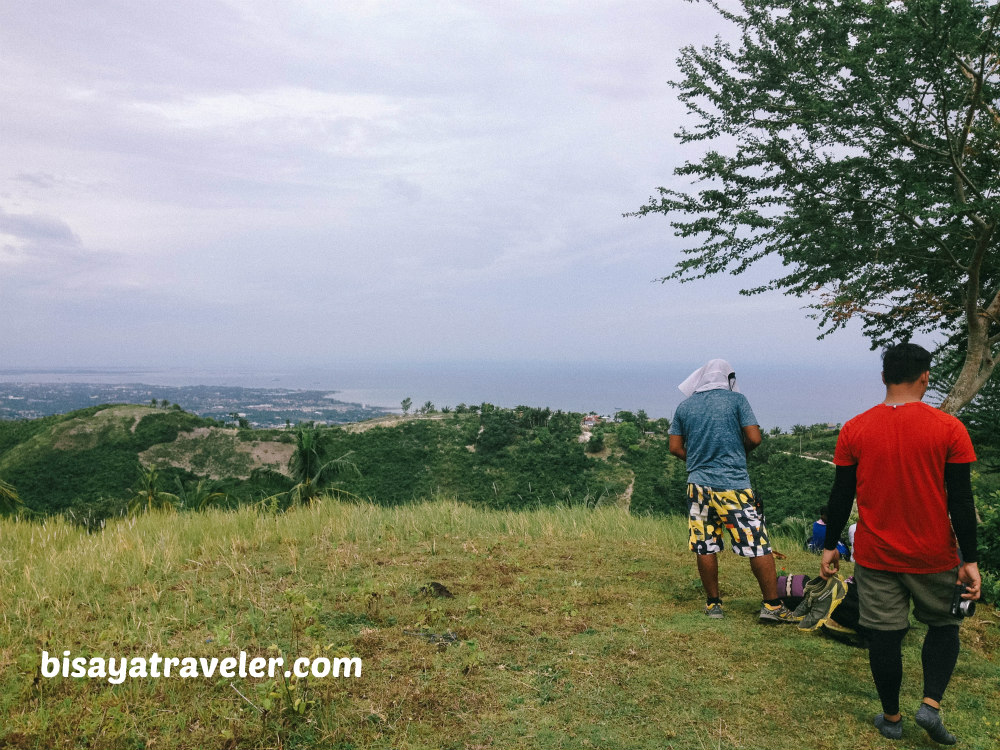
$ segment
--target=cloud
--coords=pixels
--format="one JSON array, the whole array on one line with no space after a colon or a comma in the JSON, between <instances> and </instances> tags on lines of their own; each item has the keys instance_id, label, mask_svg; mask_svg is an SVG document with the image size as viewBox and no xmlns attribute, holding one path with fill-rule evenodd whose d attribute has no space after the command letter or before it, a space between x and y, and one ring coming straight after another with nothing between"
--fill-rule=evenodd
<instances>
[{"instance_id":1,"label":"cloud","mask_svg":"<svg viewBox=\"0 0 1000 750\"><path fill-rule=\"evenodd\" d=\"M0 207L0 233L33 246L69 246L76 247L80 245L80 240L66 223L56 218L35 215L9 214Z\"/></svg>"},{"instance_id":2,"label":"cloud","mask_svg":"<svg viewBox=\"0 0 1000 750\"><path fill-rule=\"evenodd\" d=\"M20 173L14 176L14 180L39 188L46 189L50 189L54 187L58 184L58 180L53 174L40 173L34 174Z\"/></svg>"},{"instance_id":3,"label":"cloud","mask_svg":"<svg viewBox=\"0 0 1000 750\"><path fill-rule=\"evenodd\" d=\"M157 341L174 357L252 352L276 358L297 356L311 338L323 343L310 357L424 357L428 338L439 357L570 356L585 349L616 358L641 357L670 337L747 340L764 337L735 294L719 297L718 287L649 285L651 279L669 273L680 252L666 220L621 218L642 204L684 158L671 138L683 111L667 84L680 45L711 41L719 22L705 4L641 0L628 5L612 0L531 2L304 0L279 4L257 0L178 0L170 3L38 2L0 4L0 48L5 51L0 103L5 113L0 155L0 267L6 337L20 337L25 352L44 339L55 359L70 351L51 331L86 337L109 331L142 355L155 356ZM727 308L714 316L703 307L707 296ZM674 311L701 310L692 323Z\"/></svg>"},{"instance_id":4,"label":"cloud","mask_svg":"<svg viewBox=\"0 0 1000 750\"><path fill-rule=\"evenodd\" d=\"M0 281L7 296L18 296L21 291L30 297L40 295L49 300L55 295L83 299L92 299L110 292L139 289L149 285L151 281L147 273L117 252L104 252L88 249L66 221L52 216L10 213L0 207Z\"/></svg>"},{"instance_id":5,"label":"cloud","mask_svg":"<svg viewBox=\"0 0 1000 750\"><path fill-rule=\"evenodd\" d=\"M351 155L377 154L376 140L368 135L369 131L391 131L399 129L408 102L384 96L349 93L337 93L293 87L245 91L161 101L137 101L131 105L136 111L162 118L175 128L226 133L239 132L253 141L263 141L273 145L277 142L309 142L313 148Z\"/></svg>"}]
</instances>

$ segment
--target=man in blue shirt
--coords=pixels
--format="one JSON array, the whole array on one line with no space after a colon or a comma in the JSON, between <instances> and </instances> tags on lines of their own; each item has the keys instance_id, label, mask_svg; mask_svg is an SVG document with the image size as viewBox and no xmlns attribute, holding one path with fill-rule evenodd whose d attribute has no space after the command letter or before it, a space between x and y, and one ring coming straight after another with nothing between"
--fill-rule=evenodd
<instances>
[{"instance_id":1,"label":"man in blue shirt","mask_svg":"<svg viewBox=\"0 0 1000 750\"><path fill-rule=\"evenodd\" d=\"M718 619L724 616L719 590L717 553L723 548L723 528L728 529L734 553L749 558L751 569L759 584L763 599L759 617L761 623L793 623L797 621L778 598L775 565L763 519L756 506L747 468L746 455L763 441L759 426L747 399L738 390L733 369L726 360L714 359L696 371L678 387L688 397L677 407L670 428L669 449L673 455L687 462L690 548L696 553L699 573L707 598L706 615Z\"/></svg>"}]
</instances>

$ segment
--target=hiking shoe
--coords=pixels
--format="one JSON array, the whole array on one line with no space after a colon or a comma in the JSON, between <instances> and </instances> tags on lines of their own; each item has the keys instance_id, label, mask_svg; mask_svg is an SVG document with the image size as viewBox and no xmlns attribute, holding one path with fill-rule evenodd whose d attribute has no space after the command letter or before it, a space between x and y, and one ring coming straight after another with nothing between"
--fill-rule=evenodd
<instances>
[{"instance_id":1,"label":"hiking shoe","mask_svg":"<svg viewBox=\"0 0 1000 750\"><path fill-rule=\"evenodd\" d=\"M847 585L839 575L835 575L823 582L823 589L812 597L809 609L802 614L798 627L803 630L815 630L827 623L836 607L843 601L847 592ZM797 608L796 613L800 613Z\"/></svg>"},{"instance_id":2,"label":"hiking shoe","mask_svg":"<svg viewBox=\"0 0 1000 750\"><path fill-rule=\"evenodd\" d=\"M826 581L821 577L817 576L805 585L803 591L803 599L794 610L794 614L798 617L802 617L811 609L816 597L820 595L826 587Z\"/></svg>"},{"instance_id":3,"label":"hiking shoe","mask_svg":"<svg viewBox=\"0 0 1000 750\"><path fill-rule=\"evenodd\" d=\"M901 739L902 735L902 720L895 722L888 721L884 718L884 714L879 714L874 717L873 723L883 736L889 739L896 740Z\"/></svg>"},{"instance_id":4,"label":"hiking shoe","mask_svg":"<svg viewBox=\"0 0 1000 750\"><path fill-rule=\"evenodd\" d=\"M772 607L763 603L759 615L759 622L763 624L794 624L798 622L798 618L793 614L793 612L783 605Z\"/></svg>"},{"instance_id":5,"label":"hiking shoe","mask_svg":"<svg viewBox=\"0 0 1000 750\"><path fill-rule=\"evenodd\" d=\"M940 744L952 745L957 743L957 738L945 728L937 710L927 704L922 703L914 717L917 724L921 726L927 732L931 739Z\"/></svg>"},{"instance_id":6,"label":"hiking shoe","mask_svg":"<svg viewBox=\"0 0 1000 750\"><path fill-rule=\"evenodd\" d=\"M709 618L716 619L723 619L724 615L723 606L719 603L714 603L710 604L706 604L705 613Z\"/></svg>"}]
</instances>

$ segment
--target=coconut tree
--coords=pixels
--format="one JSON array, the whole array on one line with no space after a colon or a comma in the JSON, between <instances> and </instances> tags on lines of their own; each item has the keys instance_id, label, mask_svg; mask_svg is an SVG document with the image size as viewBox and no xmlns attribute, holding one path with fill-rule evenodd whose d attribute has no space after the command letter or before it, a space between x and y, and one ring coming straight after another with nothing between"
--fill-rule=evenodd
<instances>
[{"instance_id":1,"label":"coconut tree","mask_svg":"<svg viewBox=\"0 0 1000 750\"><path fill-rule=\"evenodd\" d=\"M361 475L356 465L348 459L353 450L337 458L323 463L320 451L320 428L302 426L296 430L296 448L291 457L289 466L295 485L288 494L293 504L306 505L320 495L327 477L346 471Z\"/></svg>"},{"instance_id":2,"label":"coconut tree","mask_svg":"<svg viewBox=\"0 0 1000 750\"><path fill-rule=\"evenodd\" d=\"M155 467L144 468L140 466L139 489L135 490L130 489L132 496L128 503L129 513L134 514L156 510L161 511L174 511L180 502L179 496L161 490L159 486L159 473Z\"/></svg>"},{"instance_id":3,"label":"coconut tree","mask_svg":"<svg viewBox=\"0 0 1000 750\"><path fill-rule=\"evenodd\" d=\"M185 488L178 477L177 482L178 491L177 495L183 507L196 510L202 511L225 502L229 496L225 493L211 490L206 479L200 479L192 488Z\"/></svg>"}]
</instances>

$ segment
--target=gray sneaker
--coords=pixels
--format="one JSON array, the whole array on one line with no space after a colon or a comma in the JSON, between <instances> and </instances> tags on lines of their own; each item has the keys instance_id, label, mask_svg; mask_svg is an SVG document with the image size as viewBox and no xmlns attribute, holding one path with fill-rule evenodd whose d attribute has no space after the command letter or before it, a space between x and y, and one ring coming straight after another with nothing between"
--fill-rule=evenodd
<instances>
[{"instance_id":1,"label":"gray sneaker","mask_svg":"<svg viewBox=\"0 0 1000 750\"><path fill-rule=\"evenodd\" d=\"M773 608L763 603L759 615L759 622L762 624L796 624L801 618L796 617L788 608L783 605Z\"/></svg>"},{"instance_id":2,"label":"gray sneaker","mask_svg":"<svg viewBox=\"0 0 1000 750\"><path fill-rule=\"evenodd\" d=\"M793 615L802 615L798 627L803 630L815 630L827 623L834 610L845 597L847 592L847 585L839 575L835 575L823 582L823 589L811 599L811 605L807 611L802 612L797 608Z\"/></svg>"},{"instance_id":3,"label":"gray sneaker","mask_svg":"<svg viewBox=\"0 0 1000 750\"><path fill-rule=\"evenodd\" d=\"M723 606L719 603L714 603L710 604L706 604L705 613L709 618L716 619L723 619L724 615Z\"/></svg>"},{"instance_id":4,"label":"gray sneaker","mask_svg":"<svg viewBox=\"0 0 1000 750\"><path fill-rule=\"evenodd\" d=\"M949 745L957 744L957 738L945 728L937 710L934 709L928 705L922 703L915 715L915 720L917 724L926 730L931 739L940 744Z\"/></svg>"},{"instance_id":5,"label":"gray sneaker","mask_svg":"<svg viewBox=\"0 0 1000 750\"><path fill-rule=\"evenodd\" d=\"M818 576L805 585L803 593L804 595L802 600L793 612L798 617L804 616L811 608L816 598L826 589L827 583L822 577Z\"/></svg>"},{"instance_id":6,"label":"gray sneaker","mask_svg":"<svg viewBox=\"0 0 1000 750\"><path fill-rule=\"evenodd\" d=\"M873 723L882 735L888 739L897 740L902 738L902 722L901 718L898 722L890 722L885 719L883 714L879 714L874 717Z\"/></svg>"}]
</instances>

